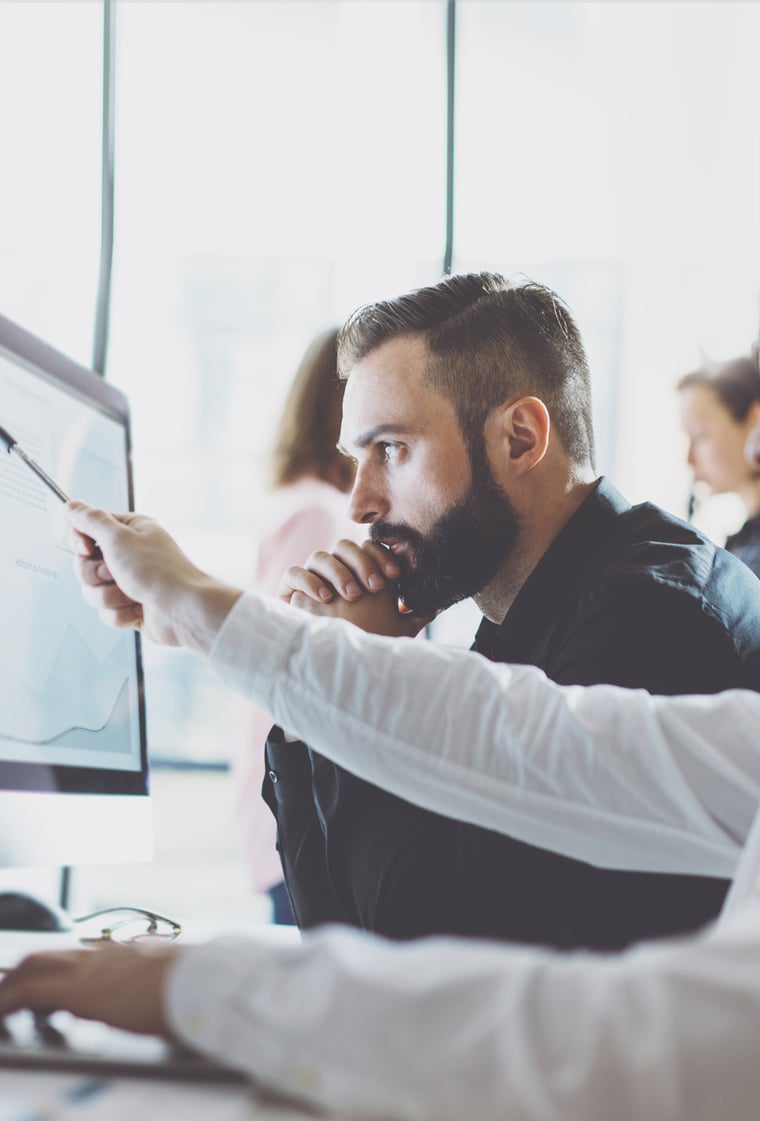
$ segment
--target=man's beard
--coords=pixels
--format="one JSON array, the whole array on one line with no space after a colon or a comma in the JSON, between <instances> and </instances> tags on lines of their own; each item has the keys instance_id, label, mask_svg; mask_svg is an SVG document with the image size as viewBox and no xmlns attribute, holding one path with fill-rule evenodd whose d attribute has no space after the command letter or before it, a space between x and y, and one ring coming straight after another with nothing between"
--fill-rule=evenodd
<instances>
[{"instance_id":1,"label":"man's beard","mask_svg":"<svg viewBox=\"0 0 760 1121\"><path fill-rule=\"evenodd\" d=\"M489 584L514 548L519 535L519 519L511 502L493 477L483 454L471 454L472 482L468 493L442 516L426 536L407 525L376 521L371 525L370 536L376 542L405 542L411 547L411 555L394 555L402 571L395 584L406 606L419 615L433 614L477 593Z\"/></svg>"}]
</instances>

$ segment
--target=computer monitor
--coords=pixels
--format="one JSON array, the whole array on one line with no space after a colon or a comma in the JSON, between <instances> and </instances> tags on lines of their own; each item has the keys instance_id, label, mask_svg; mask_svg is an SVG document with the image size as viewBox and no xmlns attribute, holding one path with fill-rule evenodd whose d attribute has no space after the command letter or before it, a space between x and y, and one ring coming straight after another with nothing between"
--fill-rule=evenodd
<instances>
[{"instance_id":1,"label":"computer monitor","mask_svg":"<svg viewBox=\"0 0 760 1121\"><path fill-rule=\"evenodd\" d=\"M19 457L0 451L0 866L17 868L140 861L151 858L152 842L140 636L134 632L110 630L84 601L73 568L73 552L62 502L42 484ZM8 320L0 316L0 424L68 495L118 512L133 508L129 415L124 393Z\"/></svg>"}]
</instances>

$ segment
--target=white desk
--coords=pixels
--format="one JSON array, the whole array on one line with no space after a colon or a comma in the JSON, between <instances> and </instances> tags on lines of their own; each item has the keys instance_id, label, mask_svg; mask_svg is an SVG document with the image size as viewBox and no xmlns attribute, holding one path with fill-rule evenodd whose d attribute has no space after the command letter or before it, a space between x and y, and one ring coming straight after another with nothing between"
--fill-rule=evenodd
<instances>
[{"instance_id":1,"label":"white desk","mask_svg":"<svg viewBox=\"0 0 760 1121\"><path fill-rule=\"evenodd\" d=\"M249 1121L314 1121L315 1114L276 1102L245 1088L194 1084L190 1086L153 1079L97 1079L82 1075L0 1070L0 1121L138 1121L155 1117L158 1121Z\"/></svg>"},{"instance_id":2,"label":"white desk","mask_svg":"<svg viewBox=\"0 0 760 1121\"><path fill-rule=\"evenodd\" d=\"M268 924L255 924L242 920L228 923L222 926L217 921L188 919L182 921L182 933L178 942L183 943L197 943L211 940L215 937L228 934L247 936L280 942L292 943L299 940L300 934L295 926L279 926ZM7 968L15 964L26 954L44 950L82 948L76 926L73 931L57 933L37 933L0 931L0 968ZM0 1114L0 1121L4 1120Z\"/></svg>"}]
</instances>

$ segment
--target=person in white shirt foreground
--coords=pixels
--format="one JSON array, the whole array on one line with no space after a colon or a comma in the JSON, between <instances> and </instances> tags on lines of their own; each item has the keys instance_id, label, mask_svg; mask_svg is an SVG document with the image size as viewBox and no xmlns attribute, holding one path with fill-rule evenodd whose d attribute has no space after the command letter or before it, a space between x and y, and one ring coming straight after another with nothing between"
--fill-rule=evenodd
<instances>
[{"instance_id":1,"label":"person in white shirt foreground","mask_svg":"<svg viewBox=\"0 0 760 1121\"><path fill-rule=\"evenodd\" d=\"M22 1007L66 1010L136 1031L165 1033L291 1097L352 1116L443 1121L755 1121L760 1114L760 823L751 826L760 798L760 695L736 692L695 698L660 698L607 686L559 687L534 668L497 665L468 652L370 635L340 620L321 620L255 595L244 595L198 571L157 524L137 515L112 516L72 502L68 511L84 554L97 540L104 559L78 558L85 596L112 626L139 626L149 639L207 655L225 682L273 712L278 721L366 779L429 808L606 866L736 877L721 920L698 936L603 957L440 938L398 944L339 927L322 928L294 946L236 940L150 952L122 948L32 955L0 983L0 1016Z\"/></svg>"}]
</instances>

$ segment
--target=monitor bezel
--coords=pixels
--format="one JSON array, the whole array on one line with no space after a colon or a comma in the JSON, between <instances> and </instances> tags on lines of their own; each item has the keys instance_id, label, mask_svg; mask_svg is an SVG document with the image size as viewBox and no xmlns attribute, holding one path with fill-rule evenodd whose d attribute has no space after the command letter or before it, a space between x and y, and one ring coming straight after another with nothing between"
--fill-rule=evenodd
<instances>
[{"instance_id":1,"label":"monitor bezel","mask_svg":"<svg viewBox=\"0 0 760 1121\"><path fill-rule=\"evenodd\" d=\"M147 796L149 792L149 770L143 663L140 633L134 631L134 641L140 748L140 771L0 760L0 791L60 794L125 795ZM134 510L131 428L129 405L124 393L95 372L83 366L16 323L0 315L0 352L30 369L30 373L63 387L121 424L125 432L128 508Z\"/></svg>"}]
</instances>

